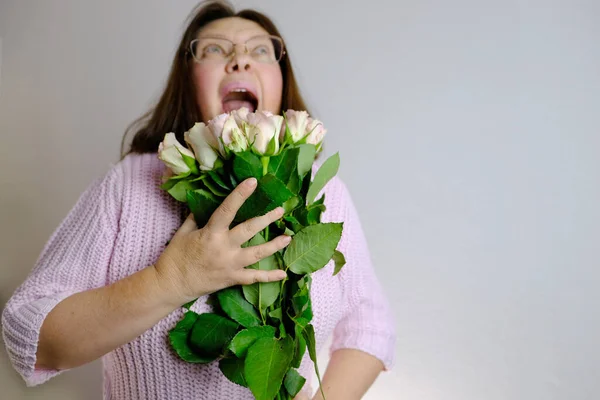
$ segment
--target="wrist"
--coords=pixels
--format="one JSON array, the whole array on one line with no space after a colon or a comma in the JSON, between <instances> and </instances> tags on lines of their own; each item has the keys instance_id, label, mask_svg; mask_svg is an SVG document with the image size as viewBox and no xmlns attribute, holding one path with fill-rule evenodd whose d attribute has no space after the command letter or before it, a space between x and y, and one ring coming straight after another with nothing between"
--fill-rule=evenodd
<instances>
[{"instance_id":1,"label":"wrist","mask_svg":"<svg viewBox=\"0 0 600 400\"><path fill-rule=\"evenodd\" d=\"M156 265L151 265L145 269L148 271L148 280L150 285L153 289L156 299L162 304L172 309L175 309L192 300L183 295L179 286L172 277L167 274L164 274L161 269L156 267Z\"/></svg>"}]
</instances>

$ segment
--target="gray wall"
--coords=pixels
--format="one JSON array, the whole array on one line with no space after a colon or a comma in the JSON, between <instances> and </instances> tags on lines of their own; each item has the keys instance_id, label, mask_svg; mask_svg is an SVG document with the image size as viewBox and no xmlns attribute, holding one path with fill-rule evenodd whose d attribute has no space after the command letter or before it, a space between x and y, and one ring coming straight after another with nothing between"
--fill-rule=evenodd
<instances>
[{"instance_id":1,"label":"gray wall","mask_svg":"<svg viewBox=\"0 0 600 400\"><path fill-rule=\"evenodd\" d=\"M327 151L341 151L343 177L352 191L364 224L378 272L394 308L398 325L398 367L380 378L367 398L436 400L557 399L600 399L600 295L597 289L600 227L600 135L600 3L596 1L466 1L297 1L238 1L242 6L258 6L273 17L286 37L303 89L313 111L328 126ZM154 100L163 84L183 20L196 1L131 0L127 1L0 0L0 35L2 42L0 97L0 302L4 302L29 271L47 239L87 185L117 159L122 130ZM0 351L0 378L3 398L100 399L99 365L95 364L64 374L39 388L26 389L10 367L5 353Z\"/></svg>"}]
</instances>

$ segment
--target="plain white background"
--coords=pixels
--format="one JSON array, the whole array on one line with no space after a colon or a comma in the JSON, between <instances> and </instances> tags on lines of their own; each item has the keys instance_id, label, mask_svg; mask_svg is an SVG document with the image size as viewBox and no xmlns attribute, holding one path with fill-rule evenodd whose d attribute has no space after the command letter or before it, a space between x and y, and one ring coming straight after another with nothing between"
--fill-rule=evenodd
<instances>
[{"instance_id":1,"label":"plain white background","mask_svg":"<svg viewBox=\"0 0 600 400\"><path fill-rule=\"evenodd\" d=\"M237 1L238 5L265 10L277 23L286 39L304 94L314 114L328 126L327 152L341 151L343 176L360 212L378 274L392 304L398 326L397 369L380 377L367 399L471 400L591 400L600 398L600 268L600 160L600 5L599 1L536 0L474 1L465 0L275 1ZM196 2L191 0L66 1L0 0L0 35L2 42L0 97L0 305L4 303L28 273L47 239L88 184L117 160L121 136L127 124L145 110L161 91L185 18ZM101 399L100 372L98 363L68 372L40 387L27 389L11 368L5 352L0 352L2 399Z\"/></svg>"}]
</instances>

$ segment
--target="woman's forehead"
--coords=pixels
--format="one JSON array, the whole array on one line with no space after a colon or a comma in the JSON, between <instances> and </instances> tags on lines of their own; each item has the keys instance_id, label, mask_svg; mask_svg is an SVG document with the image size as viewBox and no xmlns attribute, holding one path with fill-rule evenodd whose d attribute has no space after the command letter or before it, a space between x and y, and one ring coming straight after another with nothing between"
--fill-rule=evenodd
<instances>
[{"instance_id":1,"label":"woman's forehead","mask_svg":"<svg viewBox=\"0 0 600 400\"><path fill-rule=\"evenodd\" d=\"M242 39L247 39L259 35L269 34L268 32L257 23L249 20L237 17L230 17L213 21L206 25L199 31L198 36L214 36L221 37L236 41Z\"/></svg>"}]
</instances>

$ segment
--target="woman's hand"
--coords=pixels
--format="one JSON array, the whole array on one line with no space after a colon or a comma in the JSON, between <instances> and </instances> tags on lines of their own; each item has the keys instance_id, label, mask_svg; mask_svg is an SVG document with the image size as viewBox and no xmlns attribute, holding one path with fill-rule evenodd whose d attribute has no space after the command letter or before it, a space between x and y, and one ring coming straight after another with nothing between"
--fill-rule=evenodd
<instances>
[{"instance_id":1,"label":"woman's hand","mask_svg":"<svg viewBox=\"0 0 600 400\"><path fill-rule=\"evenodd\" d=\"M230 286L282 280L286 275L283 270L264 271L244 268L273 254L288 245L291 238L283 235L261 245L245 248L240 247L247 241L283 215L283 208L278 208L262 216L251 219L229 230L238 210L254 191L257 184L256 179L250 178L238 185L216 210L204 228L197 229L193 214L189 216L176 233L155 264L155 268L160 284L168 295L169 300L179 306L197 298Z\"/></svg>"}]
</instances>

